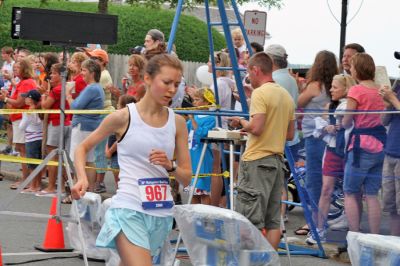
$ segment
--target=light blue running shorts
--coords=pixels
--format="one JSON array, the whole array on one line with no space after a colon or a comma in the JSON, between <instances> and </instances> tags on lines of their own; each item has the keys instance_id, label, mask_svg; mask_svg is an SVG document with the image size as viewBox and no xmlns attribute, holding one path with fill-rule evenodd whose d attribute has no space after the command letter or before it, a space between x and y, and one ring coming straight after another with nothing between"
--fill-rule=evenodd
<instances>
[{"instance_id":1,"label":"light blue running shorts","mask_svg":"<svg viewBox=\"0 0 400 266\"><path fill-rule=\"evenodd\" d=\"M111 208L107 210L105 217L105 222L96 240L96 246L116 249L115 237L122 231L130 242L138 246L145 248L151 252L151 256L155 256L159 254L164 242L172 229L173 219L172 217L159 217L153 216L129 209L117 208Z\"/></svg>"}]
</instances>

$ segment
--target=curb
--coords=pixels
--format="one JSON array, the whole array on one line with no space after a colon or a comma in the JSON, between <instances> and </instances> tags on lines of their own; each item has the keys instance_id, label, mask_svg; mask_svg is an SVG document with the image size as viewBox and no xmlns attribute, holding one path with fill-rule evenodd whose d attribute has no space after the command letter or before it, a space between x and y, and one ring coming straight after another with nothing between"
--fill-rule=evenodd
<instances>
[{"instance_id":1,"label":"curb","mask_svg":"<svg viewBox=\"0 0 400 266\"><path fill-rule=\"evenodd\" d=\"M0 177L1 175L4 179L12 181L17 181L20 177L21 179L21 174L14 172L7 171L3 170L0 171Z\"/></svg>"},{"instance_id":2,"label":"curb","mask_svg":"<svg viewBox=\"0 0 400 266\"><path fill-rule=\"evenodd\" d=\"M0 172L0 177L2 176L4 180L8 180L14 182L21 178L21 174L19 173L8 171L3 170L1 171ZM107 192L105 192L100 194L103 202L105 199L111 198L114 194ZM42 184L47 184L47 180L42 180Z\"/></svg>"}]
</instances>

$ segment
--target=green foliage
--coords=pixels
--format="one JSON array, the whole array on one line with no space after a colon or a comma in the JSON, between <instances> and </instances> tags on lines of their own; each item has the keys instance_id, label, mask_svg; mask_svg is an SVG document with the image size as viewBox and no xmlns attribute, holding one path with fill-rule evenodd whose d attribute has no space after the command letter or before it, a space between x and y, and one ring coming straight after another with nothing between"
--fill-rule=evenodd
<instances>
[{"instance_id":1,"label":"green foliage","mask_svg":"<svg viewBox=\"0 0 400 266\"><path fill-rule=\"evenodd\" d=\"M144 4L145 5L151 7L159 7L163 4L169 4L171 8L173 8L177 6L178 2L178 0L149 0L145 1L139 0L127 0L126 2L131 4L132 5ZM281 8L283 0L236 0L237 4L241 4L251 2L255 2L261 6L272 8L272 7ZM185 8L192 8L197 5L200 5L204 3L204 0L188 0L183 2L184 9ZM217 0L210 0L209 3L211 5L216 5ZM231 0L225 0L226 5L230 5L231 4ZM44 1L46 0L41 0Z\"/></svg>"},{"instance_id":2,"label":"green foliage","mask_svg":"<svg viewBox=\"0 0 400 266\"><path fill-rule=\"evenodd\" d=\"M175 13L170 10L157 9L138 6L125 6L109 4L108 9L109 14L118 15L118 40L117 44L108 46L109 53L124 54L129 54L128 49L137 45L143 45L145 35L149 29L157 28L164 32L167 38L171 29L172 23ZM93 13L97 12L97 3L79 3L56 0L47 0L45 4L38 0L5 0L4 4L0 8L0 47L5 46L24 46L35 52L60 50L56 47L44 46L39 42L22 40L14 40L10 38L11 20L11 14L12 6L52 9L71 11L88 12ZM175 40L175 44L177 49L177 53L182 60L207 62L209 54L209 46L207 34L207 27L205 23L196 18L182 14L180 18ZM214 30L213 35L215 49L218 50L226 46L224 37Z\"/></svg>"}]
</instances>

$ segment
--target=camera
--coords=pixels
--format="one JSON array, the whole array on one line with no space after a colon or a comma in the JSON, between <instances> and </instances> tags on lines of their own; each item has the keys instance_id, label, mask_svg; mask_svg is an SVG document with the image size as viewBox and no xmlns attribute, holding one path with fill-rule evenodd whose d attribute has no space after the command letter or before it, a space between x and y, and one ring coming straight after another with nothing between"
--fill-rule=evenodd
<instances>
[{"instance_id":1,"label":"camera","mask_svg":"<svg viewBox=\"0 0 400 266\"><path fill-rule=\"evenodd\" d=\"M135 46L137 47L130 48L129 51L131 54L139 54L139 55L143 53L144 47L140 46Z\"/></svg>"}]
</instances>

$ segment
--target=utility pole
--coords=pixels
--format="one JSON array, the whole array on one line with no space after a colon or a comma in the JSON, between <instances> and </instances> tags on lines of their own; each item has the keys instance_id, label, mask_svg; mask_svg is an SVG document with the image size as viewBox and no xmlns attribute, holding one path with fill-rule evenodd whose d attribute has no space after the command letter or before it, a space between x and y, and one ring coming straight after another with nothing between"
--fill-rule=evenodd
<instances>
[{"instance_id":1,"label":"utility pole","mask_svg":"<svg viewBox=\"0 0 400 266\"><path fill-rule=\"evenodd\" d=\"M345 45L346 41L346 34L347 20L348 4L348 0L342 0L342 7L341 18L341 22L340 27L341 25L340 40L340 47L339 51L340 56L339 59L340 61L343 56L343 49Z\"/></svg>"}]
</instances>

